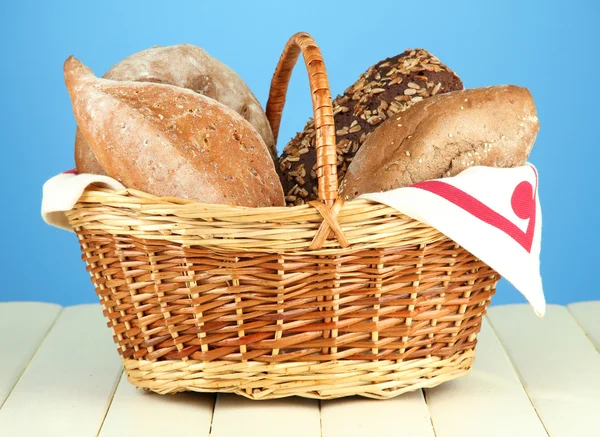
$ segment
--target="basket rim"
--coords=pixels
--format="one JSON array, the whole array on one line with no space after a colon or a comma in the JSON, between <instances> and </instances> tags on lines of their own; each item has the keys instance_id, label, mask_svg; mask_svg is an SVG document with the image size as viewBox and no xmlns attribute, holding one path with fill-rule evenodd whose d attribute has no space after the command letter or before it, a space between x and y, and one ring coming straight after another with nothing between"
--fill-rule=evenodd
<instances>
[{"instance_id":1,"label":"basket rim","mask_svg":"<svg viewBox=\"0 0 600 437\"><path fill-rule=\"evenodd\" d=\"M354 200L345 203L339 198L331 209L319 201L292 207L265 207L255 208L219 204L215 205L184 199L156 196L134 189L117 190L92 185L85 190L73 208L65 213L75 232L92 231L147 240L160 240L191 247L195 246L227 251L286 253L322 255L347 254L369 249L381 249L403 246L421 246L451 239L438 230L406 215L387 205L362 199Z\"/></svg>"},{"instance_id":2,"label":"basket rim","mask_svg":"<svg viewBox=\"0 0 600 437\"><path fill-rule=\"evenodd\" d=\"M226 211L232 211L250 215L263 213L294 212L300 212L315 209L310 204L306 204L291 206L271 206L255 207L226 204L206 203L184 198L163 196L156 196L135 188L115 189L103 186L101 183L93 183L86 188L76 203L98 203L91 197L96 196L101 196L108 197L113 196L135 198L141 201L139 205L156 205L163 204L171 207L194 208L209 208L215 212ZM393 209L397 215L405 217L411 220L418 221L395 209L381 203L366 199L355 199L347 201L342 201L344 208L353 207L370 207L386 209ZM322 204L322 201L315 201Z\"/></svg>"}]
</instances>

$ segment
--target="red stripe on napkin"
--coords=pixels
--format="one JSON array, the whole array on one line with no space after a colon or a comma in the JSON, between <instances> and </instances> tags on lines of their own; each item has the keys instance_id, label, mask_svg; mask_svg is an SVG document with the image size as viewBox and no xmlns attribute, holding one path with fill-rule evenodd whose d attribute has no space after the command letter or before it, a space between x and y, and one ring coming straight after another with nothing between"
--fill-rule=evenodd
<instances>
[{"instance_id":1,"label":"red stripe on napkin","mask_svg":"<svg viewBox=\"0 0 600 437\"><path fill-rule=\"evenodd\" d=\"M523 181L516 186L511 197L511 206L516 215L522 219L530 219L525 233L508 219L469 194L445 182L435 180L418 183L412 186L435 194L447 200L488 224L504 232L511 237L524 248L527 252L531 253L536 217L536 203L535 192L529 181Z\"/></svg>"}]
</instances>

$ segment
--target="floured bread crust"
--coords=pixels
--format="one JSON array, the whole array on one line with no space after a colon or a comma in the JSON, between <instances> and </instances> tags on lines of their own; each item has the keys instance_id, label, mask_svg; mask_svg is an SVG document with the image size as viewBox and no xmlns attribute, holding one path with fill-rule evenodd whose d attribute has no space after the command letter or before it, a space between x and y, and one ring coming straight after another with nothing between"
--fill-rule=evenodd
<instances>
[{"instance_id":1,"label":"floured bread crust","mask_svg":"<svg viewBox=\"0 0 600 437\"><path fill-rule=\"evenodd\" d=\"M65 62L65 80L72 101L75 117L83 135L88 141L99 163L108 175L122 182L126 187L138 189L158 196L186 198L206 203L248 206L284 206L282 189L267 147L254 127L233 110L214 100L184 88L147 82L117 81L96 78L92 72L72 56Z\"/></svg>"},{"instance_id":2,"label":"floured bread crust","mask_svg":"<svg viewBox=\"0 0 600 437\"><path fill-rule=\"evenodd\" d=\"M252 92L240 77L230 68L210 55L200 47L188 44L161 47L154 47L131 55L112 67L102 78L121 81L137 81L168 84L188 89L211 98L234 110L254 126L268 147L272 157L276 159L275 143L270 126L262 107ZM104 174L104 171L97 161L86 140L78 130L76 134L75 151L76 168L82 173Z\"/></svg>"}]
</instances>

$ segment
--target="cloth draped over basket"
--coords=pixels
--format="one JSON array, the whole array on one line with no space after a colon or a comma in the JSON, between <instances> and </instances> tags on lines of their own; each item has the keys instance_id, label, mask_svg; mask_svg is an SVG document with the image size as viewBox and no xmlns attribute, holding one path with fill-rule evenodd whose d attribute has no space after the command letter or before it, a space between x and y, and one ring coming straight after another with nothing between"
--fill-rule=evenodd
<instances>
[{"instance_id":1,"label":"cloth draped over basket","mask_svg":"<svg viewBox=\"0 0 600 437\"><path fill-rule=\"evenodd\" d=\"M472 368L477 334L501 274L524 294L540 315L545 307L539 270L541 222L537 174L532 165L511 169L471 168L457 176L381 193L375 193L344 203L337 194L335 130L328 79L319 48L307 33L298 33L287 42L272 81L267 114L276 139L292 68L302 52L309 76L317 136L317 170L320 200L296 207L254 208L202 204L182 199L160 198L124 187L112 179L69 172L55 176L44 185L42 215L49 224L74 231L131 384L163 394L184 391L233 392L258 400L296 395L324 399L353 395L387 399L421 387L431 387L465 374Z\"/></svg>"}]
</instances>

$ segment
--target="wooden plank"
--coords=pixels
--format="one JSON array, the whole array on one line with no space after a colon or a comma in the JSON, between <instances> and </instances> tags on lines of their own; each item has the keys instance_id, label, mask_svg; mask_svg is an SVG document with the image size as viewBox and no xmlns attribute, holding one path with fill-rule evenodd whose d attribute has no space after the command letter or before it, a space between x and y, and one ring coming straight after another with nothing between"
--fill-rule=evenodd
<instances>
[{"instance_id":1,"label":"wooden plank","mask_svg":"<svg viewBox=\"0 0 600 437\"><path fill-rule=\"evenodd\" d=\"M120 437L124 435L155 436L175 436L179 437L194 436L209 436L214 406L215 396L211 394L193 393L188 392L171 395L160 395L136 389L133 385L128 382L124 372L101 430L100 437Z\"/></svg>"},{"instance_id":2,"label":"wooden plank","mask_svg":"<svg viewBox=\"0 0 600 437\"><path fill-rule=\"evenodd\" d=\"M513 363L525 388L550 436L555 437L589 436L595 434L594 430L598 430L598 415L600 411L600 355L565 306L549 306L543 319L535 316L531 307L524 305L513 305L502 307L492 307L489 312L489 317L494 329Z\"/></svg>"},{"instance_id":3,"label":"wooden plank","mask_svg":"<svg viewBox=\"0 0 600 437\"><path fill-rule=\"evenodd\" d=\"M212 431L209 437L230 437L234 436L255 437L320 437L320 424L319 401L300 398L287 398L272 400L253 401L236 395L218 395L213 418Z\"/></svg>"},{"instance_id":4,"label":"wooden plank","mask_svg":"<svg viewBox=\"0 0 600 437\"><path fill-rule=\"evenodd\" d=\"M407 393L385 401L352 397L326 401L322 401L321 407L322 437L406 436L417 437L435 437L431 422L430 415L421 390Z\"/></svg>"},{"instance_id":5,"label":"wooden plank","mask_svg":"<svg viewBox=\"0 0 600 437\"><path fill-rule=\"evenodd\" d=\"M61 306L52 304L33 302L11 302L0 304L0 323L2 327L0 331L0 345L2 345L2 357L0 361L0 409L32 357L61 311Z\"/></svg>"},{"instance_id":6,"label":"wooden plank","mask_svg":"<svg viewBox=\"0 0 600 437\"><path fill-rule=\"evenodd\" d=\"M484 320L476 349L476 359L474 367L469 375L431 389L426 389L426 396L437 437L451 437L459 435L463 437L479 437L483 435L487 437L522 436L535 437L547 437L547 434L516 373L500 342L487 320Z\"/></svg>"},{"instance_id":7,"label":"wooden plank","mask_svg":"<svg viewBox=\"0 0 600 437\"><path fill-rule=\"evenodd\" d=\"M598 351L600 351L600 301L591 301L589 302L581 302L568 305L568 309L573 315L586 333L588 337L595 345Z\"/></svg>"},{"instance_id":8,"label":"wooden plank","mask_svg":"<svg viewBox=\"0 0 600 437\"><path fill-rule=\"evenodd\" d=\"M3 435L59 437L96 435L99 431L121 371L121 363L110 331L106 326L100 305L83 305L64 309L0 411L0 425Z\"/></svg>"}]
</instances>

